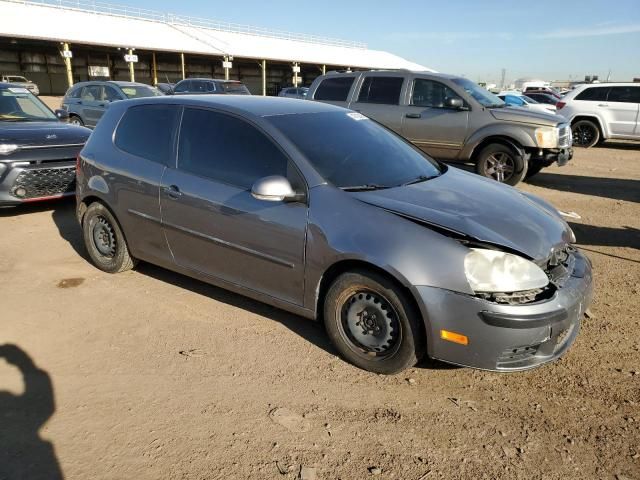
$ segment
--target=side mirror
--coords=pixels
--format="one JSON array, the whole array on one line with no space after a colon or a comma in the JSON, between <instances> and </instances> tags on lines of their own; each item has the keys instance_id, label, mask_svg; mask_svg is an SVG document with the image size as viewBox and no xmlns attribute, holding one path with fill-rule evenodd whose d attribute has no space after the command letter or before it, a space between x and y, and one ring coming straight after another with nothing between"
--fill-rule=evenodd
<instances>
[{"instance_id":1,"label":"side mirror","mask_svg":"<svg viewBox=\"0 0 640 480\"><path fill-rule=\"evenodd\" d=\"M281 201L298 201L302 200L301 196L294 191L289 181L284 177L276 175L277 176L270 176L259 179L252 185L251 194L255 199L274 202Z\"/></svg>"},{"instance_id":2,"label":"side mirror","mask_svg":"<svg viewBox=\"0 0 640 480\"><path fill-rule=\"evenodd\" d=\"M453 109L457 109L459 110L463 108L464 104L462 99L455 97L449 97L445 99L445 107L448 108Z\"/></svg>"},{"instance_id":3,"label":"side mirror","mask_svg":"<svg viewBox=\"0 0 640 480\"><path fill-rule=\"evenodd\" d=\"M56 109L54 112L57 118L61 121L67 121L69 118L69 114L66 110L62 109Z\"/></svg>"}]
</instances>

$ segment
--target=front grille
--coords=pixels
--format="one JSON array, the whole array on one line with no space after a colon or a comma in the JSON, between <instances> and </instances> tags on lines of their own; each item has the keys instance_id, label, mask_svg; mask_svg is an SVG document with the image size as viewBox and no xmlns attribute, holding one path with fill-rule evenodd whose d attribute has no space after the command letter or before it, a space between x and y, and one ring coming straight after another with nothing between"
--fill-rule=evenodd
<instances>
[{"instance_id":1,"label":"front grille","mask_svg":"<svg viewBox=\"0 0 640 480\"><path fill-rule=\"evenodd\" d=\"M572 134L570 126L567 124L562 124L558 127L559 129L559 145L558 143L559 148L570 148L572 145Z\"/></svg>"},{"instance_id":2,"label":"front grille","mask_svg":"<svg viewBox=\"0 0 640 480\"><path fill-rule=\"evenodd\" d=\"M22 171L15 180L12 190L12 194L18 198L23 199L30 199L65 194L73 193L75 189L75 166L67 167L27 169ZM17 195L16 191L22 187L26 193L23 195Z\"/></svg>"},{"instance_id":3,"label":"front grille","mask_svg":"<svg viewBox=\"0 0 640 480\"><path fill-rule=\"evenodd\" d=\"M532 345L521 347L509 348L502 352L497 361L497 368L506 368L514 364L525 361L535 356L538 350L539 345Z\"/></svg>"}]
</instances>

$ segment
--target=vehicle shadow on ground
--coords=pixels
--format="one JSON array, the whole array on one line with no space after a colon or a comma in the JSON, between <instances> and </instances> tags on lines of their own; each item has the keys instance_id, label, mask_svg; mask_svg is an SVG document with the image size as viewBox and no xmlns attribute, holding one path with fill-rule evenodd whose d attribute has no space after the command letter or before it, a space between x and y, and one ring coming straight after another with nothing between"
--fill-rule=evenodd
<instances>
[{"instance_id":1,"label":"vehicle shadow on ground","mask_svg":"<svg viewBox=\"0 0 640 480\"><path fill-rule=\"evenodd\" d=\"M52 382L47 372L37 367L27 353L15 345L0 345L0 358L19 370L23 378L24 392L18 395L8 391L0 390L0 479L58 480L63 478L53 445L39 436L38 431L55 411L54 399Z\"/></svg>"},{"instance_id":2,"label":"vehicle shadow on ground","mask_svg":"<svg viewBox=\"0 0 640 480\"><path fill-rule=\"evenodd\" d=\"M635 142L613 141L606 141L596 146L596 148L603 148L625 150L640 150L640 142Z\"/></svg>"},{"instance_id":3,"label":"vehicle shadow on ground","mask_svg":"<svg viewBox=\"0 0 640 480\"><path fill-rule=\"evenodd\" d=\"M547 173L543 171L528 180L531 185L563 191L618 200L640 203L640 181L628 179L607 178Z\"/></svg>"}]
</instances>

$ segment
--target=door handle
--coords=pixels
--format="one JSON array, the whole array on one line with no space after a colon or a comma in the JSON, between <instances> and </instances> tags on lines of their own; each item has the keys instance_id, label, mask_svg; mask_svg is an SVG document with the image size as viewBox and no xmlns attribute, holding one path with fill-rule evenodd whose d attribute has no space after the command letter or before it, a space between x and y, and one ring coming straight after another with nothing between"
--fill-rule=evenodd
<instances>
[{"instance_id":1,"label":"door handle","mask_svg":"<svg viewBox=\"0 0 640 480\"><path fill-rule=\"evenodd\" d=\"M603 104L598 104L598 106L603 107L608 107L609 105L605 103Z\"/></svg>"},{"instance_id":2,"label":"door handle","mask_svg":"<svg viewBox=\"0 0 640 480\"><path fill-rule=\"evenodd\" d=\"M404 116L407 118L417 119L421 118L421 114L419 113L408 113Z\"/></svg>"},{"instance_id":3,"label":"door handle","mask_svg":"<svg viewBox=\"0 0 640 480\"><path fill-rule=\"evenodd\" d=\"M171 185L163 188L164 193L169 197L173 199L176 199L182 196L182 193L179 188L175 185Z\"/></svg>"}]
</instances>

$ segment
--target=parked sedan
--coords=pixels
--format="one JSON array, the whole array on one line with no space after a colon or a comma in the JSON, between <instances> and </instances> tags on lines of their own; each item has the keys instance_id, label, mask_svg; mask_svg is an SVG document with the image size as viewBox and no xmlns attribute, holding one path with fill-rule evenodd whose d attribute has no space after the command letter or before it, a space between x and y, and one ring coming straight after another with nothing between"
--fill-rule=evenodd
<instances>
[{"instance_id":1,"label":"parked sedan","mask_svg":"<svg viewBox=\"0 0 640 480\"><path fill-rule=\"evenodd\" d=\"M69 114L69 123L94 128L110 104L117 101L135 98L153 97L163 95L160 91L148 85L140 83L119 81L91 81L77 83L66 92L61 105Z\"/></svg>"},{"instance_id":2,"label":"parked sedan","mask_svg":"<svg viewBox=\"0 0 640 480\"><path fill-rule=\"evenodd\" d=\"M544 113L556 113L556 108L554 105L544 104L540 103L525 95L523 95L518 92L501 92L497 96L509 106L513 106L522 108L533 111Z\"/></svg>"},{"instance_id":3,"label":"parked sedan","mask_svg":"<svg viewBox=\"0 0 640 480\"><path fill-rule=\"evenodd\" d=\"M526 97L530 98L538 102L538 103L556 106L559 100L558 98L554 96L547 93L540 93L532 92L534 93L527 92Z\"/></svg>"},{"instance_id":4,"label":"parked sedan","mask_svg":"<svg viewBox=\"0 0 640 480\"><path fill-rule=\"evenodd\" d=\"M305 99L307 95L309 88L305 87L291 87L282 89L277 96L291 98Z\"/></svg>"},{"instance_id":5,"label":"parked sedan","mask_svg":"<svg viewBox=\"0 0 640 480\"><path fill-rule=\"evenodd\" d=\"M246 86L242 82L235 80L228 80L197 78L191 78L182 80L176 84L171 92L176 95L189 94L223 94L246 95L251 95Z\"/></svg>"},{"instance_id":6,"label":"parked sedan","mask_svg":"<svg viewBox=\"0 0 640 480\"><path fill-rule=\"evenodd\" d=\"M67 113L63 110L52 112L45 104L23 87L0 82L0 205L17 205L23 203L55 198L73 194L75 187L75 165L77 155L91 133L88 129L66 123Z\"/></svg>"},{"instance_id":7,"label":"parked sedan","mask_svg":"<svg viewBox=\"0 0 640 480\"><path fill-rule=\"evenodd\" d=\"M173 93L173 89L175 85L174 83L156 83L156 88L161 92L166 95L169 95Z\"/></svg>"},{"instance_id":8,"label":"parked sedan","mask_svg":"<svg viewBox=\"0 0 640 480\"><path fill-rule=\"evenodd\" d=\"M406 140L362 114L328 104L280 98L213 96L144 99L112 105L80 154L78 177L78 215L89 257L98 268L115 274L131 268L141 259L308 317L323 320L330 338L343 357L363 369L386 374L399 372L415 364L424 354L451 363L492 370L509 371L531 368L563 356L575 339L592 294L590 261L574 246L574 233L552 206L532 194L435 162Z\"/></svg>"},{"instance_id":9,"label":"parked sedan","mask_svg":"<svg viewBox=\"0 0 640 480\"><path fill-rule=\"evenodd\" d=\"M0 82L8 83L28 89L31 93L37 96L40 93L38 85L34 82L28 79L23 76L13 75L3 75L0 78Z\"/></svg>"}]
</instances>

